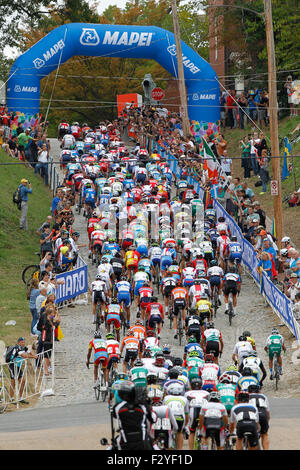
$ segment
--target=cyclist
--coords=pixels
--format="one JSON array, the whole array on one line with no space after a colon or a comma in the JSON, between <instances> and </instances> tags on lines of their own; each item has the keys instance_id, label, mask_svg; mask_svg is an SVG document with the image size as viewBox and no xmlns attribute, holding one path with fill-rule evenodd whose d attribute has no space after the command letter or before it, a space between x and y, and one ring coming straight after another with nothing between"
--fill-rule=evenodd
<instances>
[{"instance_id":1,"label":"cyclist","mask_svg":"<svg viewBox=\"0 0 300 470\"><path fill-rule=\"evenodd\" d=\"M202 406L199 416L199 427L201 431L203 438L203 444L202 449L207 451L208 447L208 437L214 437L216 442L217 450L223 450L224 446L225 438L225 430L228 423L228 417L227 412L225 406L221 402L221 397L218 392L212 391L208 396Z\"/></svg>"},{"instance_id":2,"label":"cyclist","mask_svg":"<svg viewBox=\"0 0 300 470\"><path fill-rule=\"evenodd\" d=\"M223 351L224 345L221 333L218 329L215 328L214 322L211 321L207 323L206 328L202 335L201 345L205 353L209 354L209 352L213 354L215 359L215 363L218 364L218 358L220 354L220 357Z\"/></svg>"},{"instance_id":3,"label":"cyclist","mask_svg":"<svg viewBox=\"0 0 300 470\"><path fill-rule=\"evenodd\" d=\"M142 286L144 286L145 283L149 283L149 277L147 273L141 270L139 270L134 274L133 281L133 286L132 288L134 293L135 299L136 307L138 310L139 300L139 291Z\"/></svg>"},{"instance_id":4,"label":"cyclist","mask_svg":"<svg viewBox=\"0 0 300 470\"><path fill-rule=\"evenodd\" d=\"M163 296L165 305L165 312L167 316L170 312L169 311L169 300L171 297L172 290L176 287L176 282L175 278L169 275L168 271L165 271L164 276L161 281L161 292Z\"/></svg>"},{"instance_id":5,"label":"cyclist","mask_svg":"<svg viewBox=\"0 0 300 470\"><path fill-rule=\"evenodd\" d=\"M87 358L86 365L89 366L92 349L94 350L94 388L98 388L96 387L99 386L98 373L99 364L101 363L101 366L103 371L106 384L106 387L108 387L108 371L107 367L109 358L107 350L107 345L106 340L102 339L100 331L94 331L94 339L91 340L89 344Z\"/></svg>"},{"instance_id":6,"label":"cyclist","mask_svg":"<svg viewBox=\"0 0 300 470\"><path fill-rule=\"evenodd\" d=\"M164 445L163 449L167 450L171 450L173 442L173 434L178 431L178 426L172 410L169 406L163 404L163 392L158 389L154 389L148 391L148 398L153 412L157 415L157 420L151 427L151 436L154 442L154 449L160 449L158 443L163 437L164 441Z\"/></svg>"},{"instance_id":7,"label":"cyclist","mask_svg":"<svg viewBox=\"0 0 300 470\"><path fill-rule=\"evenodd\" d=\"M156 297L152 297L151 302L147 304L146 311L146 315L148 315L148 328L153 329L154 327L154 323L158 324L157 325L158 339L160 338L161 328L161 324L163 323L164 319L164 313L162 304L158 302L158 298Z\"/></svg>"},{"instance_id":8,"label":"cyclist","mask_svg":"<svg viewBox=\"0 0 300 470\"><path fill-rule=\"evenodd\" d=\"M195 336L190 336L188 340L188 344L185 345L184 350L184 354L183 356L184 360L185 360L188 354L193 351L197 351L199 352L199 356L202 360L203 356L203 352L201 347Z\"/></svg>"},{"instance_id":9,"label":"cyclist","mask_svg":"<svg viewBox=\"0 0 300 470\"><path fill-rule=\"evenodd\" d=\"M257 352L253 350L249 355L248 357L244 358L242 362L239 367L239 372L241 372L242 371L244 367L250 367L258 380L261 387L263 384L263 382L267 374L264 366L260 358L258 357L257 356ZM259 376L262 371L262 377Z\"/></svg>"},{"instance_id":10,"label":"cyclist","mask_svg":"<svg viewBox=\"0 0 300 470\"><path fill-rule=\"evenodd\" d=\"M148 330L146 333L143 343L143 350L149 349L151 350L154 348L159 348L159 342L158 338L156 338L154 333L152 330Z\"/></svg>"},{"instance_id":11,"label":"cyclist","mask_svg":"<svg viewBox=\"0 0 300 470\"><path fill-rule=\"evenodd\" d=\"M138 264L141 257L141 255L135 250L133 244L127 251L125 257L125 267L126 265L128 279L130 279L131 275L130 271L133 269L135 273L137 272L138 268Z\"/></svg>"},{"instance_id":12,"label":"cyclist","mask_svg":"<svg viewBox=\"0 0 300 470\"><path fill-rule=\"evenodd\" d=\"M197 342L200 343L201 329L201 321L199 316L197 313L196 309L190 309L188 315L185 320L185 329L187 337L195 337Z\"/></svg>"},{"instance_id":13,"label":"cyclist","mask_svg":"<svg viewBox=\"0 0 300 470\"><path fill-rule=\"evenodd\" d=\"M191 390L190 390L185 393L185 397L188 399L189 407L189 420L188 424L189 430L189 435L188 440L189 450L193 450L194 446L195 433L198 426L199 416L202 406L206 403L206 399L209 394L207 391L201 390L202 385L202 381L200 377L196 378L192 378L190 381Z\"/></svg>"},{"instance_id":14,"label":"cyclist","mask_svg":"<svg viewBox=\"0 0 300 470\"><path fill-rule=\"evenodd\" d=\"M131 363L132 364L137 358L141 350L140 346L140 342L139 339L134 336L134 332L130 330L126 333L128 334L123 339L120 351L121 355L122 355L123 350L125 350L125 355L123 363L123 372L126 373L129 368L130 370L129 363Z\"/></svg>"},{"instance_id":15,"label":"cyclist","mask_svg":"<svg viewBox=\"0 0 300 470\"><path fill-rule=\"evenodd\" d=\"M263 450L269 450L269 438L268 433L270 417L270 408L268 399L265 395L261 393L258 385L249 385L248 389L249 397L249 403L255 405L258 411L259 417L260 433Z\"/></svg>"},{"instance_id":16,"label":"cyclist","mask_svg":"<svg viewBox=\"0 0 300 470\"><path fill-rule=\"evenodd\" d=\"M185 390L183 384L174 383L168 387L168 395L164 396L163 405L170 407L173 412L175 418L177 423L178 429L176 435L176 446L177 450L182 450L183 446L183 429L187 426L188 422L188 418L189 410L188 399L184 395Z\"/></svg>"},{"instance_id":17,"label":"cyclist","mask_svg":"<svg viewBox=\"0 0 300 470\"><path fill-rule=\"evenodd\" d=\"M181 280L177 280L177 287L174 288L171 293L171 306L174 316L173 324L174 332L174 339L178 338L177 321L178 314L180 309L182 310L182 323L185 323L185 313L187 305L188 299L188 294L187 290L183 287L182 286Z\"/></svg>"},{"instance_id":18,"label":"cyclist","mask_svg":"<svg viewBox=\"0 0 300 470\"><path fill-rule=\"evenodd\" d=\"M108 334L109 332L110 334L110 328L112 323L114 327L116 332L117 337L117 341L120 341L120 333L121 319L121 315L123 318L123 311L122 306L118 304L117 298L113 297L110 304L107 305L105 315L105 321ZM124 317L123 320L125 320Z\"/></svg>"},{"instance_id":19,"label":"cyclist","mask_svg":"<svg viewBox=\"0 0 300 470\"><path fill-rule=\"evenodd\" d=\"M138 310L137 315L138 318L140 314L143 321L145 320L145 311L147 306L151 301L151 299L153 295L153 290L151 286L150 288L150 282L146 281L145 281L142 286L138 290L138 299L139 297L138 304L140 309L140 313Z\"/></svg>"},{"instance_id":20,"label":"cyclist","mask_svg":"<svg viewBox=\"0 0 300 470\"><path fill-rule=\"evenodd\" d=\"M141 402L145 402L146 400L147 377L148 370L145 367L142 360L140 358L136 359L132 368L129 373L129 378L135 385L136 392L138 401Z\"/></svg>"},{"instance_id":21,"label":"cyclist","mask_svg":"<svg viewBox=\"0 0 300 470\"><path fill-rule=\"evenodd\" d=\"M214 389L218 382L218 380L221 374L220 369L218 365L214 363L214 355L212 354L205 354L204 357L204 361L205 361L201 372L202 384L202 389L205 390Z\"/></svg>"},{"instance_id":22,"label":"cyclist","mask_svg":"<svg viewBox=\"0 0 300 470\"><path fill-rule=\"evenodd\" d=\"M108 291L107 290L106 283L101 279L101 275L97 273L95 281L91 282L90 292L92 295L92 308L93 322L95 325L96 321L96 307L98 302L100 302L101 306L101 317L103 321L104 317L104 316L106 304L106 295Z\"/></svg>"},{"instance_id":23,"label":"cyclist","mask_svg":"<svg viewBox=\"0 0 300 470\"><path fill-rule=\"evenodd\" d=\"M217 265L217 261L216 260L212 260L210 264L210 266L207 271L207 277L210 283L211 288L212 292L215 285L218 291L218 299L219 307L221 304L221 294L222 280L224 277L224 272L222 268Z\"/></svg>"},{"instance_id":24,"label":"cyclist","mask_svg":"<svg viewBox=\"0 0 300 470\"><path fill-rule=\"evenodd\" d=\"M219 382L216 386L216 389L219 393L221 398L221 402L225 407L227 411L227 412L229 416L232 408L236 403L235 397L236 395L236 385L232 383L232 379L230 375L228 375L225 371L220 377Z\"/></svg>"},{"instance_id":25,"label":"cyclist","mask_svg":"<svg viewBox=\"0 0 300 470\"><path fill-rule=\"evenodd\" d=\"M236 236L232 236L230 241L227 247L227 254L229 262L233 264L237 263L239 271L240 276L241 274L241 268L242 252L242 248L239 242L237 242L237 238Z\"/></svg>"},{"instance_id":26,"label":"cyclist","mask_svg":"<svg viewBox=\"0 0 300 470\"><path fill-rule=\"evenodd\" d=\"M127 277L123 275L122 277L121 275L121 281L120 281L116 284L117 296L117 300L121 305L123 301L126 312L127 316L127 328L131 327L130 326L130 311L131 299L130 295L131 289L130 283L127 281Z\"/></svg>"},{"instance_id":27,"label":"cyclist","mask_svg":"<svg viewBox=\"0 0 300 470\"><path fill-rule=\"evenodd\" d=\"M124 261L120 253L117 253L110 259L110 263L112 267L113 271L112 277L118 281L120 281L121 275L123 274L124 270Z\"/></svg>"},{"instance_id":28,"label":"cyclist","mask_svg":"<svg viewBox=\"0 0 300 470\"><path fill-rule=\"evenodd\" d=\"M119 361L120 361L120 348L119 341L116 341L115 336L113 333L107 333L106 338L107 349L108 355L108 371L110 370L112 366L117 370Z\"/></svg>"},{"instance_id":29,"label":"cyclist","mask_svg":"<svg viewBox=\"0 0 300 470\"><path fill-rule=\"evenodd\" d=\"M286 349L283 336L279 334L279 332L277 328L272 328L272 330L271 335L267 338L266 343L266 347L265 345L264 350L268 353L269 359L270 378L272 381L273 377L273 362L274 354L276 354L277 355L279 367L279 372L281 376L282 374L282 363L281 350L286 351Z\"/></svg>"},{"instance_id":30,"label":"cyclist","mask_svg":"<svg viewBox=\"0 0 300 470\"><path fill-rule=\"evenodd\" d=\"M234 347L233 352L232 359L235 364L240 363L242 363L243 359L248 356L253 351L251 343L247 341L247 340L246 336L242 335L238 338L239 340Z\"/></svg>"},{"instance_id":31,"label":"cyclist","mask_svg":"<svg viewBox=\"0 0 300 470\"><path fill-rule=\"evenodd\" d=\"M233 265L232 267L229 267L229 272L228 272L224 275L223 282L223 288L225 307L225 314L228 314L228 304L229 294L232 293L233 311L233 316L237 315L236 314L237 299L237 295L240 293L241 287L241 281L240 276L236 273L236 269Z\"/></svg>"},{"instance_id":32,"label":"cyclist","mask_svg":"<svg viewBox=\"0 0 300 470\"><path fill-rule=\"evenodd\" d=\"M259 416L257 408L253 404L249 402L249 393L245 391L240 391L237 395L237 404L231 409L229 431L232 436L236 428L237 437L236 446L236 450L243 450L243 440L246 433L248 437L248 450L258 450L258 445L259 437L258 433L259 425Z\"/></svg>"},{"instance_id":33,"label":"cyclist","mask_svg":"<svg viewBox=\"0 0 300 470\"><path fill-rule=\"evenodd\" d=\"M201 329L202 333L203 333L205 326L205 320L210 321L212 313L212 307L211 303L207 298L206 294L201 294L200 299L200 300L197 301L196 305L196 309L199 314L200 321L201 325Z\"/></svg>"}]
</instances>

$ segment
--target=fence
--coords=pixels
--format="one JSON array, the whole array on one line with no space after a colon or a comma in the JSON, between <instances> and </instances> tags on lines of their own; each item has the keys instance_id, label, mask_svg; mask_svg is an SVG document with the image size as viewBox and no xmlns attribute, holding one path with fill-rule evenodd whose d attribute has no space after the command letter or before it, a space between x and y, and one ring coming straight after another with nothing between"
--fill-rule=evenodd
<instances>
[{"instance_id":1,"label":"fence","mask_svg":"<svg viewBox=\"0 0 300 470\"><path fill-rule=\"evenodd\" d=\"M27 400L36 396L39 396L46 392L49 396L54 394L55 373L55 350L54 329L53 331L53 346L51 356L51 373L48 377L44 375L44 352L39 353L37 359L23 359L18 364L14 361L9 363L0 364L0 414L7 410L12 410L19 407L19 403L23 400ZM13 385L11 378L11 373L16 378ZM11 405L13 401L16 405Z\"/></svg>"},{"instance_id":2,"label":"fence","mask_svg":"<svg viewBox=\"0 0 300 470\"><path fill-rule=\"evenodd\" d=\"M56 303L58 304L75 298L84 294L88 292L88 274L87 265L80 256L78 257L77 264L75 269L63 273L57 274L56 279L58 282L58 286L56 292ZM61 280L64 282L60 284Z\"/></svg>"},{"instance_id":3,"label":"fence","mask_svg":"<svg viewBox=\"0 0 300 470\"><path fill-rule=\"evenodd\" d=\"M257 269L258 263L257 254L251 244L244 238L240 229L235 221L217 200L213 199L214 208L218 217L224 217L232 235L235 235L243 250L242 261L248 270L256 285L260 288L260 292L271 307L281 320L289 329L296 338L300 345L300 329L299 325L295 319L292 310L292 303L274 284L263 271L260 275ZM175 176L180 178L181 170L177 159L151 139L145 135L143 143L150 153L154 153L155 150L168 159L170 168ZM204 196L204 191L201 187L199 182L190 176L188 179L188 184L193 184L196 192L203 198Z\"/></svg>"},{"instance_id":4,"label":"fence","mask_svg":"<svg viewBox=\"0 0 300 470\"><path fill-rule=\"evenodd\" d=\"M57 187L60 185L60 179L59 174L57 171L56 166L53 162L53 158L54 157L50 156L48 162L48 184L51 190L52 190L52 194L54 195Z\"/></svg>"}]
</instances>

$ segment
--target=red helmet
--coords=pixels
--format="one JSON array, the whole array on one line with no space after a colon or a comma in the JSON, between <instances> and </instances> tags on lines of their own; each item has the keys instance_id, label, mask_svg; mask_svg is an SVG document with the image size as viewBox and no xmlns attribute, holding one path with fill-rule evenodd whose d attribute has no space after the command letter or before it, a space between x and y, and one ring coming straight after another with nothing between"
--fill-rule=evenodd
<instances>
[{"instance_id":1,"label":"red helmet","mask_svg":"<svg viewBox=\"0 0 300 470\"><path fill-rule=\"evenodd\" d=\"M154 337L155 335L154 331L150 330L148 330L147 333L147 337Z\"/></svg>"},{"instance_id":2,"label":"red helmet","mask_svg":"<svg viewBox=\"0 0 300 470\"><path fill-rule=\"evenodd\" d=\"M214 355L209 353L207 354L205 354L204 357L204 361L208 363L210 363L214 362Z\"/></svg>"}]
</instances>

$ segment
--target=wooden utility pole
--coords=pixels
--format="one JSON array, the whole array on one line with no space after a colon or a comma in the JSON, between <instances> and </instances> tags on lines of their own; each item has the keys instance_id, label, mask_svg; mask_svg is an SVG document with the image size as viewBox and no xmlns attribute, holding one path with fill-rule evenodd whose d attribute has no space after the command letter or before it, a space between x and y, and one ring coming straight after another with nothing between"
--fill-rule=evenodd
<instances>
[{"instance_id":1,"label":"wooden utility pole","mask_svg":"<svg viewBox=\"0 0 300 470\"><path fill-rule=\"evenodd\" d=\"M179 90L181 105L181 110L184 136L186 136L190 133L190 129L188 116L187 103L187 97L184 76L184 71L182 57L181 40L180 35L180 31L178 19L177 8L176 0L172 0L172 10L174 29L175 40L177 57L178 75Z\"/></svg>"},{"instance_id":2,"label":"wooden utility pole","mask_svg":"<svg viewBox=\"0 0 300 470\"><path fill-rule=\"evenodd\" d=\"M282 194L281 187L281 172L280 167L279 148L278 125L277 93L276 70L275 50L274 41L271 0L264 0L264 8L268 62L268 84L269 106L270 129L271 149L271 156L277 157L272 159L273 180L277 181L278 194L273 196L274 216L276 232L276 236L279 242L281 241L283 234Z\"/></svg>"}]
</instances>

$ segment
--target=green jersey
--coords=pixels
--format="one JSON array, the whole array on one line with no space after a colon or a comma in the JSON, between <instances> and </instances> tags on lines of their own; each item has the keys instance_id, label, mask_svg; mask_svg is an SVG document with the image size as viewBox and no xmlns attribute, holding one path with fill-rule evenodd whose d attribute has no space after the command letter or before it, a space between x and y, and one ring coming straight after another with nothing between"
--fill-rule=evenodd
<instances>
[{"instance_id":1,"label":"green jersey","mask_svg":"<svg viewBox=\"0 0 300 470\"><path fill-rule=\"evenodd\" d=\"M229 412L234 405L235 405L235 401L236 385L232 384L223 384L221 383L216 386L217 390L220 394L221 398L221 402L225 407L228 412L229 409Z\"/></svg>"},{"instance_id":2,"label":"green jersey","mask_svg":"<svg viewBox=\"0 0 300 470\"><path fill-rule=\"evenodd\" d=\"M279 355L280 355L282 347L284 343L284 341L283 337L279 334L275 334L271 335L267 338L266 345L268 347L269 357L273 358L274 354L275 353Z\"/></svg>"},{"instance_id":3,"label":"green jersey","mask_svg":"<svg viewBox=\"0 0 300 470\"><path fill-rule=\"evenodd\" d=\"M200 367L202 370L202 368L204 364L204 360L203 360L198 357L193 357L189 358L189 356L186 360L186 366L187 368L194 367Z\"/></svg>"},{"instance_id":4,"label":"green jersey","mask_svg":"<svg viewBox=\"0 0 300 470\"><path fill-rule=\"evenodd\" d=\"M132 381L135 385L137 387L146 387L147 385L147 376L148 370L144 367L133 367L130 372L130 377Z\"/></svg>"}]
</instances>

